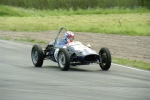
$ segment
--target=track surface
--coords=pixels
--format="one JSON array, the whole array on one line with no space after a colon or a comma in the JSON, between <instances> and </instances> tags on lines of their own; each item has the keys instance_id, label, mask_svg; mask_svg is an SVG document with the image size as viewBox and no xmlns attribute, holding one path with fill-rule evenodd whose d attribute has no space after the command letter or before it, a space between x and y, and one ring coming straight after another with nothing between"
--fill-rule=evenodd
<instances>
[{"instance_id":1,"label":"track surface","mask_svg":"<svg viewBox=\"0 0 150 100\"><path fill-rule=\"evenodd\" d=\"M109 71L102 71L99 66L96 64L88 66L84 66L72 67L67 71L61 71L58 67L57 63L54 63L48 60L44 61L43 68L35 68L32 63L30 55L31 49L31 45L26 45L0 40L0 100L150 100L150 72L142 70L134 69L126 67L122 67L114 64L113 63Z\"/></svg>"}]
</instances>

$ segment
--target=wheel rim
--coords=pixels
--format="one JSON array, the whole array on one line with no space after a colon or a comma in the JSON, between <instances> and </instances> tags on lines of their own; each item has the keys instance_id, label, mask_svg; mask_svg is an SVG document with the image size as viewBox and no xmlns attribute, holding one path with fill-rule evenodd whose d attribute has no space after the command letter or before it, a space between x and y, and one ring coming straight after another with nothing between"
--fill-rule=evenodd
<instances>
[{"instance_id":1,"label":"wheel rim","mask_svg":"<svg viewBox=\"0 0 150 100\"><path fill-rule=\"evenodd\" d=\"M63 52L60 52L59 55L59 64L61 68L64 68L66 59L65 60L65 56Z\"/></svg>"},{"instance_id":2,"label":"wheel rim","mask_svg":"<svg viewBox=\"0 0 150 100\"><path fill-rule=\"evenodd\" d=\"M32 52L32 60L34 64L36 64L38 60L38 53L36 49L33 49Z\"/></svg>"}]
</instances>

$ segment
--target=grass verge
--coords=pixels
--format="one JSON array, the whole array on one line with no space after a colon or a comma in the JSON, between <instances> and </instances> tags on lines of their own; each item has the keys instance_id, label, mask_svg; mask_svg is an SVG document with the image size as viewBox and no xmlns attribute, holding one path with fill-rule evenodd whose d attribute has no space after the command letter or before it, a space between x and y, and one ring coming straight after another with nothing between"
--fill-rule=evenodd
<instances>
[{"instance_id":1,"label":"grass verge","mask_svg":"<svg viewBox=\"0 0 150 100\"><path fill-rule=\"evenodd\" d=\"M0 39L5 40L11 40L11 37L7 36L3 36L5 37L0 37Z\"/></svg>"},{"instance_id":2,"label":"grass verge","mask_svg":"<svg viewBox=\"0 0 150 100\"><path fill-rule=\"evenodd\" d=\"M7 36L3 36L1 37L0 38L0 39L5 40L10 40L22 42L29 42L33 43L46 44L47 42L39 40L32 39L28 38L20 38L12 39L11 37Z\"/></svg>"},{"instance_id":3,"label":"grass verge","mask_svg":"<svg viewBox=\"0 0 150 100\"><path fill-rule=\"evenodd\" d=\"M112 57L112 62L115 63L129 66L138 68L148 70L150 70L150 63L148 63L141 61L133 60L120 58Z\"/></svg>"},{"instance_id":4,"label":"grass verge","mask_svg":"<svg viewBox=\"0 0 150 100\"><path fill-rule=\"evenodd\" d=\"M20 39L15 39L15 41L28 42L36 43L43 44L47 44L45 43L47 42L38 40L26 38L18 38Z\"/></svg>"}]
</instances>

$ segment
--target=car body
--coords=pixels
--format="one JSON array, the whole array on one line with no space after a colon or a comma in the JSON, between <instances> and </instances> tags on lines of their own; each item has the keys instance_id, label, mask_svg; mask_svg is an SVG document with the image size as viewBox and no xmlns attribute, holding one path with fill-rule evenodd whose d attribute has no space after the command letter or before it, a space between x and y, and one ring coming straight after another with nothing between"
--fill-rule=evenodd
<instances>
[{"instance_id":1,"label":"car body","mask_svg":"<svg viewBox=\"0 0 150 100\"><path fill-rule=\"evenodd\" d=\"M85 46L80 42L78 41L74 41L70 43L66 44L68 45L63 44L65 40L64 39L63 37L59 37L62 31L63 30L67 31L69 30L65 27L60 27L56 36L55 40L48 44L46 48L44 49L42 49L40 45L35 45L32 47L31 54L32 61L36 68L37 67L41 67L43 63L43 60L49 59L54 62L58 63L59 66L61 70L67 71L70 67L70 66L83 65L88 65L92 63L96 63L99 64L102 70L108 70L110 68L111 64L111 55L109 49L105 47L101 48L99 52L97 53L95 50L91 49L89 45Z\"/></svg>"}]
</instances>

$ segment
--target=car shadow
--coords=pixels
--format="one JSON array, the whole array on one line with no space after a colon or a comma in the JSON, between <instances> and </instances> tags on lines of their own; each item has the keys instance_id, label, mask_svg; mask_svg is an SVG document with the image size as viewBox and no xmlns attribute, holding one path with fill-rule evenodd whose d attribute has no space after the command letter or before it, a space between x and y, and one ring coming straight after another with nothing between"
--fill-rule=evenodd
<instances>
[{"instance_id":1,"label":"car shadow","mask_svg":"<svg viewBox=\"0 0 150 100\"><path fill-rule=\"evenodd\" d=\"M98 70L92 70L88 69L84 68L86 69L76 66L77 67L73 66L70 66L69 70L67 71L72 72L70 71L75 72L75 71L80 72L95 72L104 71L100 69ZM60 66L43 66L46 68L51 68L58 69L58 71L60 71L62 70L58 67Z\"/></svg>"},{"instance_id":2,"label":"car shadow","mask_svg":"<svg viewBox=\"0 0 150 100\"><path fill-rule=\"evenodd\" d=\"M74 71L81 72L101 72L99 71L104 72L106 71L100 69L98 70L94 70L86 69L85 67L85 69L78 67L71 66L68 71L76 72ZM62 70L58 67L60 66L54 66L56 65L52 66L47 65L47 66L38 67L32 66L30 66L30 68L34 68L45 69L55 69L53 70L57 71L55 70L60 71Z\"/></svg>"}]
</instances>

